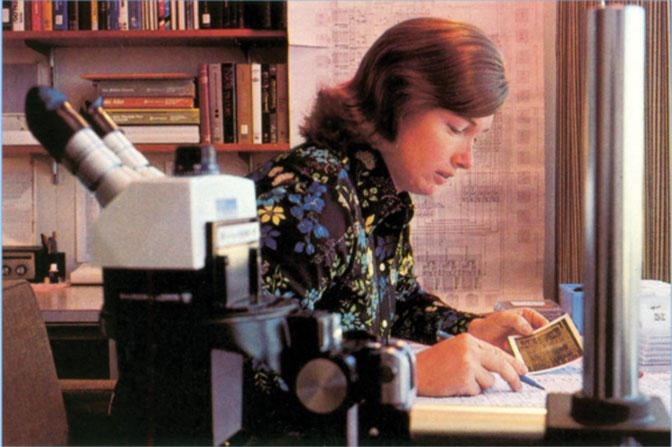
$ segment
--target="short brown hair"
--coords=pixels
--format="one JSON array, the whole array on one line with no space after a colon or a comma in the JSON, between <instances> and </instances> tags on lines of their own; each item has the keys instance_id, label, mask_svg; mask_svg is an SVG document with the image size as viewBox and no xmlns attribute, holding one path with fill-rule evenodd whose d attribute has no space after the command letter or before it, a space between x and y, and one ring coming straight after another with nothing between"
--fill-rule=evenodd
<instances>
[{"instance_id":1,"label":"short brown hair","mask_svg":"<svg viewBox=\"0 0 672 447\"><path fill-rule=\"evenodd\" d=\"M390 141L396 138L399 119L404 115L434 108L446 109L464 117L481 117L494 114L507 98L508 90L503 58L498 48L480 29L470 24L442 18L415 18L400 23L390 28L377 39L364 56L354 77L343 85L320 91L312 113L306 120L301 130L306 138L319 142L340 113L339 123L354 125L357 117L369 123L375 133ZM325 124L325 118L332 121Z\"/></svg>"}]
</instances>

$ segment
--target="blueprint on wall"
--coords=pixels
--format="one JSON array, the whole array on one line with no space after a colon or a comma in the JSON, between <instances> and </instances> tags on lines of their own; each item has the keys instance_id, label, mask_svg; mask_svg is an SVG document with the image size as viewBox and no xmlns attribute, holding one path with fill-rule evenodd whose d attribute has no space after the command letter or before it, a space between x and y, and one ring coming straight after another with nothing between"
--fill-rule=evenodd
<instances>
[{"instance_id":1,"label":"blueprint on wall","mask_svg":"<svg viewBox=\"0 0 672 447\"><path fill-rule=\"evenodd\" d=\"M288 11L291 144L299 144L298 126L309 111L316 92L320 87L342 82L351 78L368 47L383 31L399 21L417 16L441 16L476 24L499 45L505 56L510 87L509 99L497 115L490 132L478 141L474 154L474 167L457 175L435 196L414 196L417 212L412 224L416 271L424 288L437 294L452 306L479 311L490 311L498 299L534 300L542 298L544 229L544 150L543 1L492 1L472 2L422 1L330 1L289 1Z\"/></svg>"}]
</instances>

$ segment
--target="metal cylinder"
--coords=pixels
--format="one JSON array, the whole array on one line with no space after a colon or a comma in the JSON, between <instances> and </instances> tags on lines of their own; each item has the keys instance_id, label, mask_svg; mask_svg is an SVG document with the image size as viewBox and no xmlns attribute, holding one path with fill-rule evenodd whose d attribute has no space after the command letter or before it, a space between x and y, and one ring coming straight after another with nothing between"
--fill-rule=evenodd
<instances>
[{"instance_id":1,"label":"metal cylinder","mask_svg":"<svg viewBox=\"0 0 672 447\"><path fill-rule=\"evenodd\" d=\"M645 52L645 16L643 8L635 6L601 8L589 11L587 16L586 63L587 145L585 187L585 240L584 309L585 321L584 344L585 349L582 398L626 403L641 401L638 389L638 299L641 276L643 233L644 145L644 74Z\"/></svg>"}]
</instances>

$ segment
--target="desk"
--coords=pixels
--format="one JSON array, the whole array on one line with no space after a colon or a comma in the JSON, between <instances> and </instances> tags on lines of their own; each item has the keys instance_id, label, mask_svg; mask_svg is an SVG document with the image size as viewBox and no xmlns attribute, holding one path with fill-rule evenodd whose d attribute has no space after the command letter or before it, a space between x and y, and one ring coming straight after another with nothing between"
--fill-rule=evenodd
<instances>
[{"instance_id":1,"label":"desk","mask_svg":"<svg viewBox=\"0 0 672 447\"><path fill-rule=\"evenodd\" d=\"M103 286L71 286L64 284L32 284L33 290L42 313L50 340L59 378L105 378L116 379L118 375L114 341L107 338L103 333L100 323L100 313L103 303Z\"/></svg>"}]
</instances>

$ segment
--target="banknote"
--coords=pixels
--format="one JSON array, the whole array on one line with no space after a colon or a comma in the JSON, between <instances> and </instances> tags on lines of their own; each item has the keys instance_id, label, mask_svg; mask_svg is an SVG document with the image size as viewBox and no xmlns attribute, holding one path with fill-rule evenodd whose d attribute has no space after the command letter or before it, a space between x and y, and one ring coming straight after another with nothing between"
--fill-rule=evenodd
<instances>
[{"instance_id":1,"label":"banknote","mask_svg":"<svg viewBox=\"0 0 672 447\"><path fill-rule=\"evenodd\" d=\"M533 331L529 336L509 336L508 339L515 356L526 364L530 373L546 371L557 368L580 358L583 354L582 340L577 329L569 316L565 314L546 325Z\"/></svg>"}]
</instances>

